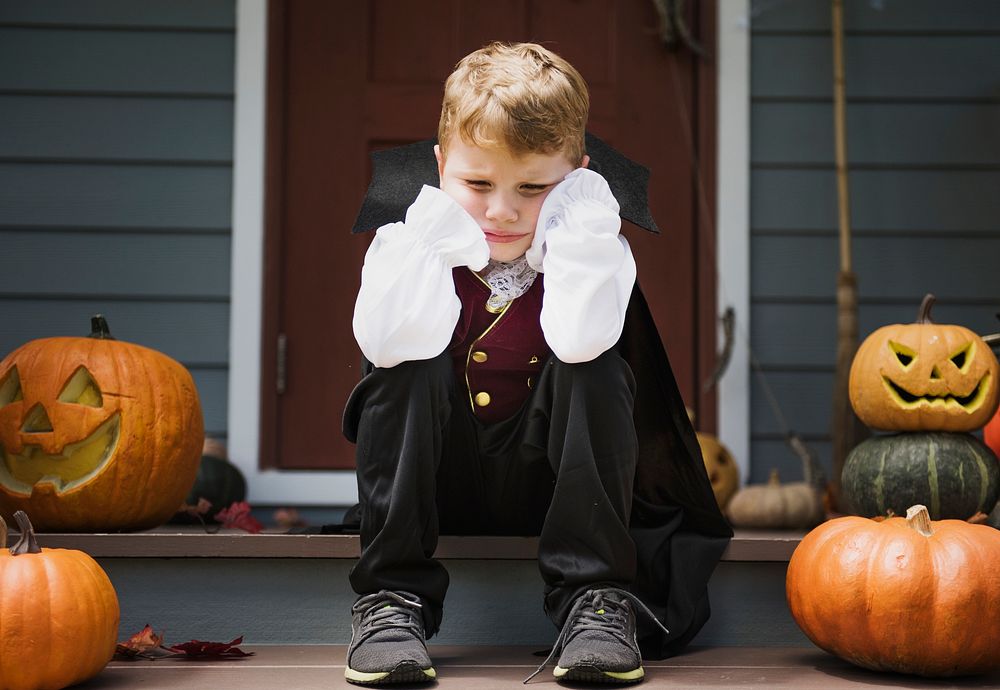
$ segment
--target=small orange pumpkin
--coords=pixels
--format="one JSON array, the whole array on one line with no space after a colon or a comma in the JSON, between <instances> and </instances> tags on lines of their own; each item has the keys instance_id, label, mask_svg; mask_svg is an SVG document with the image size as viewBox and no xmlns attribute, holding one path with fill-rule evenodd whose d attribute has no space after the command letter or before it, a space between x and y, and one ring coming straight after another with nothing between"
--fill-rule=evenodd
<instances>
[{"instance_id":1,"label":"small orange pumpkin","mask_svg":"<svg viewBox=\"0 0 1000 690\"><path fill-rule=\"evenodd\" d=\"M155 350L113 339L102 316L92 319L92 336L37 339L20 347L0 362L0 513L9 516L16 510L30 510L38 530L107 531L143 529L165 523L185 498L196 477L204 435L202 414L197 391L189 372L176 361Z\"/></svg>"},{"instance_id":2,"label":"small orange pumpkin","mask_svg":"<svg viewBox=\"0 0 1000 690\"><path fill-rule=\"evenodd\" d=\"M851 366L849 381L849 395L854 410L863 423L876 429L916 431L929 430L968 432L982 427L995 412L1000 401L1000 388L997 381L1000 365L987 344L973 331L958 325L935 324L929 319L934 296L929 294L923 299L916 324L885 326L876 330L861 344Z\"/></svg>"},{"instance_id":3,"label":"small orange pumpkin","mask_svg":"<svg viewBox=\"0 0 1000 690\"><path fill-rule=\"evenodd\" d=\"M116 592L107 575L89 555L77 550L39 548L32 526L24 512L18 511L15 517L21 529L21 538L8 554L4 547L6 540L6 523L0 525L0 604L0 688L7 690L57 690L86 680L98 674L112 658L116 645L120 612Z\"/></svg>"},{"instance_id":4,"label":"small orange pumpkin","mask_svg":"<svg viewBox=\"0 0 1000 690\"><path fill-rule=\"evenodd\" d=\"M817 646L854 664L877 671L892 671L928 676L950 676L980 673L1000 668L1000 626L995 625L995 612L1000 611L1000 532L989 527L956 520L931 521L924 505L910 507L905 518L890 518L879 521L857 517L843 517L827 522L806 534L789 561L786 580L787 601L796 623Z\"/></svg>"}]
</instances>

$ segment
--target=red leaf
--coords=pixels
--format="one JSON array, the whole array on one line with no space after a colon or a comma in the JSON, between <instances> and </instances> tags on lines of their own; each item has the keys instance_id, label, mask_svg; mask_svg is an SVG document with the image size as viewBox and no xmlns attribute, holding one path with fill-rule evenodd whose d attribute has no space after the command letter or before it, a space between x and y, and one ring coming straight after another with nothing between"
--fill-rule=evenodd
<instances>
[{"instance_id":1,"label":"red leaf","mask_svg":"<svg viewBox=\"0 0 1000 690\"><path fill-rule=\"evenodd\" d=\"M251 508L248 502L235 502L225 509L214 515L214 519L222 524L222 528L236 528L244 530L250 533L258 533L263 529L263 525L251 515Z\"/></svg>"},{"instance_id":2,"label":"red leaf","mask_svg":"<svg viewBox=\"0 0 1000 690\"><path fill-rule=\"evenodd\" d=\"M253 652L248 653L241 650L236 646L243 642L243 637L241 636L228 643L209 642L196 640L169 647L170 651L181 653L192 659L205 659L235 657L239 658L253 655Z\"/></svg>"}]
</instances>

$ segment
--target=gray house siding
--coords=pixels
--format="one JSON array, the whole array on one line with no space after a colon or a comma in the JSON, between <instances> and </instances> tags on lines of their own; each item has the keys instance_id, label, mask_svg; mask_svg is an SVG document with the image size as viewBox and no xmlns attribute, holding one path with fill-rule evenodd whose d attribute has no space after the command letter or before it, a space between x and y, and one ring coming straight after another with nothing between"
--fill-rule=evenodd
<instances>
[{"instance_id":1,"label":"gray house siding","mask_svg":"<svg viewBox=\"0 0 1000 690\"><path fill-rule=\"evenodd\" d=\"M86 333L90 314L106 313L116 336L164 351L191 368L201 393L209 434L225 435L227 402L233 107L234 0L0 0L0 316L0 355L33 338ZM987 332L998 330L993 315L1000 305L1000 2L965 0L943 4L929 0L848 0L846 4L849 156L862 336L884 323L911 321L924 291L939 295L936 317ZM787 422L829 462L829 405L835 347L836 207L832 133L829 0L754 0L751 22L751 258L752 348ZM754 379L751 404L753 481L762 481L773 465L791 479L800 473L759 380Z\"/></svg>"},{"instance_id":2,"label":"gray house siding","mask_svg":"<svg viewBox=\"0 0 1000 690\"><path fill-rule=\"evenodd\" d=\"M861 339L883 324L912 322L923 293L937 294L936 321L960 323L982 333L1000 330L994 315L1000 306L1000 2L968 0L943 4L926 0L848 0L845 4L845 58L854 270L859 282L859 330ZM768 402L768 387L790 426L830 465L830 412L836 344L836 278L839 265L832 104L832 50L829 0L753 2L751 86L751 345L767 383L754 376L751 405L752 481L764 481L773 466L789 479L801 478L800 464L783 443L784 428Z\"/></svg>"},{"instance_id":3,"label":"gray house siding","mask_svg":"<svg viewBox=\"0 0 1000 690\"><path fill-rule=\"evenodd\" d=\"M0 5L0 248L0 310L5 328L0 329L0 353L6 353L30 339L55 335L87 335L90 314L105 313L115 337L161 350L189 367L201 394L207 433L225 435L227 398L235 9L232 0L39 0L32 2L1 0Z\"/></svg>"}]
</instances>

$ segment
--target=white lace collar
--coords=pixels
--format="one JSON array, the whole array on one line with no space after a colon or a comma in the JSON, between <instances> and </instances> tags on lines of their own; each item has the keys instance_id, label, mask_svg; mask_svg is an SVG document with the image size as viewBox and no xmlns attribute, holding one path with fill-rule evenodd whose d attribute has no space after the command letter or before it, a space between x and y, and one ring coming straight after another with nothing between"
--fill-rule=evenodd
<instances>
[{"instance_id":1,"label":"white lace collar","mask_svg":"<svg viewBox=\"0 0 1000 690\"><path fill-rule=\"evenodd\" d=\"M538 274L529 265L526 258L523 256L510 262L490 261L485 271L481 277L491 288L491 295L487 301L487 308L491 311L499 311L510 302L521 296L529 290Z\"/></svg>"}]
</instances>

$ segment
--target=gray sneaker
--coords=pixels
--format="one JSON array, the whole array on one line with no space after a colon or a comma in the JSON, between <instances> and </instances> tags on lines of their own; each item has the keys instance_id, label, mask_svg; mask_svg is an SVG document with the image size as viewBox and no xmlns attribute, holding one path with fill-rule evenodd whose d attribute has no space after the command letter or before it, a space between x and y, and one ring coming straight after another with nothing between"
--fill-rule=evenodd
<instances>
[{"instance_id":1,"label":"gray sneaker","mask_svg":"<svg viewBox=\"0 0 1000 690\"><path fill-rule=\"evenodd\" d=\"M352 607L352 638L347 654L345 677L348 682L361 685L380 685L394 683L409 683L435 680L436 675L427 652L420 598L408 592L383 590L359 598Z\"/></svg>"},{"instance_id":2,"label":"gray sneaker","mask_svg":"<svg viewBox=\"0 0 1000 690\"><path fill-rule=\"evenodd\" d=\"M553 674L557 680L609 683L638 683L645 677L636 637L635 605L662 628L661 624L643 603L631 593L617 588L605 588L587 591L577 599L548 658L525 682L534 677L559 653L559 658Z\"/></svg>"}]
</instances>

